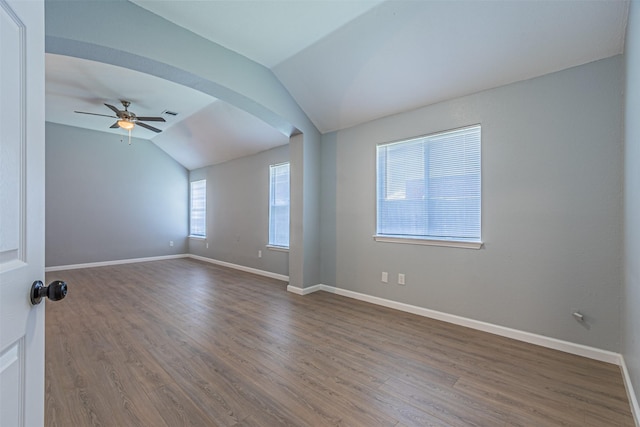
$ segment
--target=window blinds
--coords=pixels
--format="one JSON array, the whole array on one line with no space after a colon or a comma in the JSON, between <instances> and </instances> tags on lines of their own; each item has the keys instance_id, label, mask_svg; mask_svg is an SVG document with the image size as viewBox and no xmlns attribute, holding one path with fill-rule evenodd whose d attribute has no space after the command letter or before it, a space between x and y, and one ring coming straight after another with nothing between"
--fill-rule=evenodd
<instances>
[{"instance_id":1,"label":"window blinds","mask_svg":"<svg viewBox=\"0 0 640 427\"><path fill-rule=\"evenodd\" d=\"M206 180L200 180L198 181L194 181L190 183L190 235L198 237L206 237Z\"/></svg>"},{"instance_id":2,"label":"window blinds","mask_svg":"<svg viewBox=\"0 0 640 427\"><path fill-rule=\"evenodd\" d=\"M290 168L287 162L282 164L274 165L270 166L270 186L269 227L269 245L283 247L289 247L289 201L290 197L289 172Z\"/></svg>"},{"instance_id":3,"label":"window blinds","mask_svg":"<svg viewBox=\"0 0 640 427\"><path fill-rule=\"evenodd\" d=\"M481 241L481 126L473 126L465 128L394 143L382 144L377 147L377 234L382 235L413 238L446 240Z\"/></svg>"}]
</instances>

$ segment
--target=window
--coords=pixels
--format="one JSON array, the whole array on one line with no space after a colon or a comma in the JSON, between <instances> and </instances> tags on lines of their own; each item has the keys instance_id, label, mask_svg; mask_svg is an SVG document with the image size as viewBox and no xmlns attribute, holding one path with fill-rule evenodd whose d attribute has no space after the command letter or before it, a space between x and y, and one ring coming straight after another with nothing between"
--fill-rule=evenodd
<instances>
[{"instance_id":1,"label":"window","mask_svg":"<svg viewBox=\"0 0 640 427\"><path fill-rule=\"evenodd\" d=\"M289 248L289 195L290 197L289 173L290 167L289 162L270 166L269 220L269 246Z\"/></svg>"},{"instance_id":2,"label":"window","mask_svg":"<svg viewBox=\"0 0 640 427\"><path fill-rule=\"evenodd\" d=\"M403 141L378 145L377 150L377 231L376 240L393 241L400 239L416 239L406 242L429 244L460 242L451 246L474 247L479 249L481 240L481 128L479 125Z\"/></svg>"},{"instance_id":3,"label":"window","mask_svg":"<svg viewBox=\"0 0 640 427\"><path fill-rule=\"evenodd\" d=\"M206 237L206 180L200 180L198 181L194 181L190 183L190 236L197 237Z\"/></svg>"}]
</instances>

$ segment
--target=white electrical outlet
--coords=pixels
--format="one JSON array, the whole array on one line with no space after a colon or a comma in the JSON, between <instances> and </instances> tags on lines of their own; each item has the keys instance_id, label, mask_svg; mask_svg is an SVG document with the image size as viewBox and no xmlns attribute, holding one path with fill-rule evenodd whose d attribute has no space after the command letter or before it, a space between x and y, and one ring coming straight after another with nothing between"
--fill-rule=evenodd
<instances>
[{"instance_id":1,"label":"white electrical outlet","mask_svg":"<svg viewBox=\"0 0 640 427\"><path fill-rule=\"evenodd\" d=\"M174 242L173 241L169 241L169 246L172 247L174 246Z\"/></svg>"},{"instance_id":2,"label":"white electrical outlet","mask_svg":"<svg viewBox=\"0 0 640 427\"><path fill-rule=\"evenodd\" d=\"M388 272L382 272L381 277L381 281L384 283L388 283Z\"/></svg>"},{"instance_id":3,"label":"white electrical outlet","mask_svg":"<svg viewBox=\"0 0 640 427\"><path fill-rule=\"evenodd\" d=\"M405 285L405 274L401 273L399 273L398 276L398 284L401 285Z\"/></svg>"},{"instance_id":4,"label":"white electrical outlet","mask_svg":"<svg viewBox=\"0 0 640 427\"><path fill-rule=\"evenodd\" d=\"M209 246L209 243L207 243L209 242L205 243L205 246L208 250Z\"/></svg>"},{"instance_id":5,"label":"white electrical outlet","mask_svg":"<svg viewBox=\"0 0 640 427\"><path fill-rule=\"evenodd\" d=\"M262 258L262 251L260 250L258 250L258 258Z\"/></svg>"}]
</instances>

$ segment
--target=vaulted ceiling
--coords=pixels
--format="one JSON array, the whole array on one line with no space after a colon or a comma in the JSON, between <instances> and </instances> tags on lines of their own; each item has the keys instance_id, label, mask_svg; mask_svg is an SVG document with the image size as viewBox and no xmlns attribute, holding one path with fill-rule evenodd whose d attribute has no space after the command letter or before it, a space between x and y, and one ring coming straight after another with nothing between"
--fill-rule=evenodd
<instances>
[{"instance_id":1,"label":"vaulted ceiling","mask_svg":"<svg viewBox=\"0 0 640 427\"><path fill-rule=\"evenodd\" d=\"M463 1L368 0L348 1L320 0L193 1L183 0L158 1L134 0L136 5L196 34L242 55L270 69L321 133L339 130L378 118L612 56L623 52L628 2L620 0L562 1L527 0ZM104 103L119 106L120 98L132 101L131 110L142 116L162 115L165 110L177 112L177 116L164 115L167 123L152 124L164 131L158 134L136 127L134 136L150 139L187 168L192 169L240 157L287 143L289 136L242 110L202 92L156 77L112 65L48 53L46 65L46 115L48 121L123 134L121 129L108 129L113 122L110 118L73 113L79 111L110 114Z\"/></svg>"}]
</instances>

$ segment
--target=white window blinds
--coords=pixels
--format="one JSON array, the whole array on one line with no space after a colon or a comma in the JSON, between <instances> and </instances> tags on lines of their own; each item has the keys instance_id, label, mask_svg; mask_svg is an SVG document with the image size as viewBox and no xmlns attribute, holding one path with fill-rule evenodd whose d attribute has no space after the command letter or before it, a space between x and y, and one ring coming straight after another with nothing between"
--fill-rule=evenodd
<instances>
[{"instance_id":1,"label":"white window blinds","mask_svg":"<svg viewBox=\"0 0 640 427\"><path fill-rule=\"evenodd\" d=\"M206 237L206 180L200 180L198 181L194 181L190 183L190 236L201 237Z\"/></svg>"},{"instance_id":2,"label":"white window blinds","mask_svg":"<svg viewBox=\"0 0 640 427\"><path fill-rule=\"evenodd\" d=\"M269 227L269 245L289 248L289 209L290 205L289 201L290 197L289 173L290 167L289 162L270 166Z\"/></svg>"},{"instance_id":3,"label":"white window blinds","mask_svg":"<svg viewBox=\"0 0 640 427\"><path fill-rule=\"evenodd\" d=\"M474 126L394 143L382 144L377 147L377 235L388 236L440 240L454 240L479 242L481 238L481 126Z\"/></svg>"}]
</instances>

